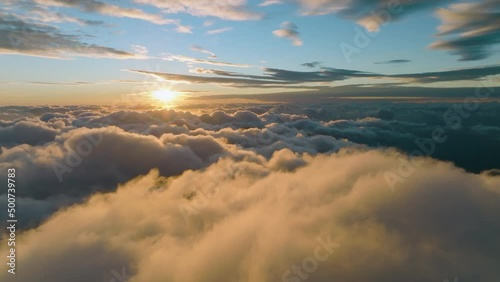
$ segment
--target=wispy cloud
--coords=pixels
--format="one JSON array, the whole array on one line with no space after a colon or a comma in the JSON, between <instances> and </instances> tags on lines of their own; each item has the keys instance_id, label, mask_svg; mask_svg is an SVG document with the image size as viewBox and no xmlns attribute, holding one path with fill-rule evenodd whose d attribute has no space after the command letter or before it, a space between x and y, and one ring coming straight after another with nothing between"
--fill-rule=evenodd
<instances>
[{"instance_id":1,"label":"wispy cloud","mask_svg":"<svg viewBox=\"0 0 500 282\"><path fill-rule=\"evenodd\" d=\"M343 1L339 0L287 0L290 2L298 2L301 8L302 15L323 15L335 13L345 18L350 19L365 27L367 30L374 31L378 30L380 25L397 20L406 15L421 9L432 7L444 2L451 2L451 0L443 0L439 1L431 0L407 1L366 0L347 0Z\"/></svg>"},{"instance_id":2,"label":"wispy cloud","mask_svg":"<svg viewBox=\"0 0 500 282\"><path fill-rule=\"evenodd\" d=\"M0 121L1 168L14 167L22 173L23 189L18 191L17 204L25 206L16 229L23 246L19 262L31 271L17 271L15 280L5 271L0 273L0 281L46 282L131 281L179 281L200 282L227 281L250 282L303 281L366 282L404 281L406 277L416 277L415 281L439 281L458 270L466 277L460 281L497 281L499 276L497 247L500 242L500 182L497 157L484 162L484 157L499 155L498 103L484 103L473 119L488 126L466 126L453 132L442 124L443 112L457 105L445 102L435 106L418 103L355 103L234 105L209 107L202 99L199 114L176 109L138 110L117 111L106 107L1 107L0 113L24 114L23 118L12 121ZM437 128L446 138L447 149L437 154L447 163L426 157L417 157L415 151L427 157L428 145ZM391 191L387 179L393 174L398 189ZM462 150L468 140L482 145ZM9 253L9 245L0 244L0 253ZM7 169L1 169L0 176L7 179ZM5 222L8 213L0 213L0 220ZM3 202L8 195L4 192L0 196ZM453 162L467 164L458 168Z\"/></svg>"},{"instance_id":3,"label":"wispy cloud","mask_svg":"<svg viewBox=\"0 0 500 282\"><path fill-rule=\"evenodd\" d=\"M273 34L278 37L290 39L295 46L301 46L304 44L303 43L299 36L298 28L294 23L290 22L286 21L288 22L283 22L281 25L281 29L273 31Z\"/></svg>"},{"instance_id":4,"label":"wispy cloud","mask_svg":"<svg viewBox=\"0 0 500 282\"><path fill-rule=\"evenodd\" d=\"M219 84L236 87L261 87L265 85L286 85L290 83L282 81L276 81L256 79L248 79L236 77L225 77L203 76L187 75L170 73L154 72L138 70L129 70L131 72L148 75L164 80L174 83L178 82L192 84L190 83L209 84Z\"/></svg>"},{"instance_id":5,"label":"wispy cloud","mask_svg":"<svg viewBox=\"0 0 500 282\"><path fill-rule=\"evenodd\" d=\"M194 64L203 64L221 66L236 67L245 68L250 67L250 65L244 64L233 63L216 61L210 60L199 59L191 57L181 55L165 54L163 58L165 60L167 60L172 61L172 60Z\"/></svg>"},{"instance_id":6,"label":"wispy cloud","mask_svg":"<svg viewBox=\"0 0 500 282\"><path fill-rule=\"evenodd\" d=\"M105 24L103 21L95 20L90 20L74 17L60 11L55 11L46 6L38 5L28 2L21 1L19 2L15 2L11 4L12 6L18 8L24 12L22 13L11 13L20 19L24 21L44 23L73 23L77 24L81 26L97 26Z\"/></svg>"},{"instance_id":7,"label":"wispy cloud","mask_svg":"<svg viewBox=\"0 0 500 282\"><path fill-rule=\"evenodd\" d=\"M189 26L178 24L176 28L174 29L179 33L183 33L190 34L194 33L192 32L192 28L193 27Z\"/></svg>"},{"instance_id":8,"label":"wispy cloud","mask_svg":"<svg viewBox=\"0 0 500 282\"><path fill-rule=\"evenodd\" d=\"M205 49L202 47L198 45L193 45L189 48L192 50L198 52L204 53L209 55L209 58L217 58L217 55L214 53L210 51Z\"/></svg>"},{"instance_id":9,"label":"wispy cloud","mask_svg":"<svg viewBox=\"0 0 500 282\"><path fill-rule=\"evenodd\" d=\"M197 68L192 70L193 72L212 76L200 76L169 73L154 72L138 70L129 70L132 72L149 75L172 82L207 84L217 84L234 87L248 87L263 88L276 87L283 88L294 87L291 85L301 85L302 88L307 87L306 83L315 83L339 81L354 77L369 77L377 75L356 71L337 69L332 69L315 72L302 72L279 69L271 68L267 68L263 69L264 75L252 75L234 72L230 72L219 70Z\"/></svg>"},{"instance_id":10,"label":"wispy cloud","mask_svg":"<svg viewBox=\"0 0 500 282\"><path fill-rule=\"evenodd\" d=\"M266 0L262 2L258 5L261 6L267 6L279 4L281 4L284 2L281 0Z\"/></svg>"},{"instance_id":11,"label":"wispy cloud","mask_svg":"<svg viewBox=\"0 0 500 282\"><path fill-rule=\"evenodd\" d=\"M200 0L196 1L192 0L178 0L174 1L154 0L134 0L134 2L142 4L149 4L159 8L168 13L188 13L195 16L211 16L228 20L257 20L262 18L262 14L250 11L246 4L246 1L239 0L235 1L221 0Z\"/></svg>"},{"instance_id":12,"label":"wispy cloud","mask_svg":"<svg viewBox=\"0 0 500 282\"><path fill-rule=\"evenodd\" d=\"M331 83L356 78L362 78L375 79L384 78L402 81L402 82L427 83L466 80L478 80L493 75L500 74L500 66L493 66L474 68L445 71L404 74L389 75L352 70L329 68L325 67L318 71L311 71L307 72L287 70L275 68L263 68L263 75L255 75L211 69L197 68L191 69L192 73L202 74L204 76L187 75L137 70L130 70L132 72L150 75L167 80L171 82L221 84L234 87L279 87L295 85L300 85L304 87L314 87L321 83Z\"/></svg>"},{"instance_id":13,"label":"wispy cloud","mask_svg":"<svg viewBox=\"0 0 500 282\"><path fill-rule=\"evenodd\" d=\"M207 20L203 22L203 26L206 27L207 27L211 26L215 24L215 21L211 20Z\"/></svg>"},{"instance_id":14,"label":"wispy cloud","mask_svg":"<svg viewBox=\"0 0 500 282\"><path fill-rule=\"evenodd\" d=\"M409 74L405 74L391 75L387 77L410 79L408 80L425 83L438 82L450 81L469 80L476 80L485 78L489 76L496 75L500 74L500 64L495 66L478 67L472 68L460 69L444 71L430 72L426 72Z\"/></svg>"},{"instance_id":15,"label":"wispy cloud","mask_svg":"<svg viewBox=\"0 0 500 282\"><path fill-rule=\"evenodd\" d=\"M210 30L205 33L208 35L212 35L224 33L230 31L234 29L231 27L226 27L224 28Z\"/></svg>"},{"instance_id":16,"label":"wispy cloud","mask_svg":"<svg viewBox=\"0 0 500 282\"><path fill-rule=\"evenodd\" d=\"M155 14L151 14L139 9L131 8L127 8L115 5L105 3L97 0L85 1L63 0L34 0L35 3L40 5L62 7L69 7L78 9L83 12L94 12L109 16L116 17L123 17L136 19L148 21L157 24L173 24L177 22L177 20L167 19L163 18L161 15Z\"/></svg>"},{"instance_id":17,"label":"wispy cloud","mask_svg":"<svg viewBox=\"0 0 500 282\"><path fill-rule=\"evenodd\" d=\"M376 62L373 64L398 64L407 63L411 62L411 60L401 59L395 59L393 60L392 60Z\"/></svg>"},{"instance_id":18,"label":"wispy cloud","mask_svg":"<svg viewBox=\"0 0 500 282\"><path fill-rule=\"evenodd\" d=\"M52 26L24 21L12 15L0 14L0 26L4 26L0 31L0 53L7 54L16 54L56 58L67 58L77 56L98 57L117 58L121 59L132 58L144 58L138 55L112 48L83 42L79 35L61 33L59 29Z\"/></svg>"},{"instance_id":19,"label":"wispy cloud","mask_svg":"<svg viewBox=\"0 0 500 282\"><path fill-rule=\"evenodd\" d=\"M447 8L438 9L436 14L441 19L442 23L438 28L437 36L441 38L448 37L448 38L440 40L431 44L430 49L449 50L452 54L460 56L460 61L469 61L485 59L489 57L494 53L492 49L494 45L500 44L500 24L498 8L500 5L500 0L486 0L479 3L463 3L451 5Z\"/></svg>"}]
</instances>

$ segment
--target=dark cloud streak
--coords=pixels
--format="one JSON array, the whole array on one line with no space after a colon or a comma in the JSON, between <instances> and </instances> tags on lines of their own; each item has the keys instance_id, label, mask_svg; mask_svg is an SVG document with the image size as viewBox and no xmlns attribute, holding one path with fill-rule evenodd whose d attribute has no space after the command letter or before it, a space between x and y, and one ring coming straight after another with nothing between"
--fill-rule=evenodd
<instances>
[{"instance_id":1,"label":"dark cloud streak","mask_svg":"<svg viewBox=\"0 0 500 282\"><path fill-rule=\"evenodd\" d=\"M82 42L80 36L69 34L62 34L59 29L48 25L29 22L26 22L11 14L0 14L0 53L7 54L16 54L56 58L65 58L71 56L78 56L99 57L124 59L129 58L138 58L136 55L113 48Z\"/></svg>"},{"instance_id":2,"label":"dark cloud streak","mask_svg":"<svg viewBox=\"0 0 500 282\"><path fill-rule=\"evenodd\" d=\"M396 64L407 63L412 62L411 60L401 59L393 59L395 60L384 61L378 62L373 63L375 64Z\"/></svg>"}]
</instances>

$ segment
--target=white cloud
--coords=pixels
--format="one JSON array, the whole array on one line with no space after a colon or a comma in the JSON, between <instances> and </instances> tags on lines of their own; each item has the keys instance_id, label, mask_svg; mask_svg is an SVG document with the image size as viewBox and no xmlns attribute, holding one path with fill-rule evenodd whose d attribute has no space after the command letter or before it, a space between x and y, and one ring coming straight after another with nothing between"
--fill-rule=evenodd
<instances>
[{"instance_id":1,"label":"white cloud","mask_svg":"<svg viewBox=\"0 0 500 282\"><path fill-rule=\"evenodd\" d=\"M273 34L278 37L290 39L295 46L301 46L304 44L303 43L299 36L298 28L294 23L288 22L283 22L281 25L281 29L273 31Z\"/></svg>"},{"instance_id":2,"label":"white cloud","mask_svg":"<svg viewBox=\"0 0 500 282\"><path fill-rule=\"evenodd\" d=\"M261 6L267 6L279 4L281 4L284 2L281 0L266 0L262 2L258 5Z\"/></svg>"},{"instance_id":3,"label":"white cloud","mask_svg":"<svg viewBox=\"0 0 500 282\"><path fill-rule=\"evenodd\" d=\"M211 26L215 24L215 21L211 20L207 20L203 22L203 26L206 27L207 27Z\"/></svg>"},{"instance_id":4,"label":"white cloud","mask_svg":"<svg viewBox=\"0 0 500 282\"><path fill-rule=\"evenodd\" d=\"M237 67L246 68L251 66L245 64L241 64L225 62L224 62L209 60L199 59L181 55L166 54L163 59L171 61L172 60L189 63L192 64L202 64L213 65L222 66Z\"/></svg>"},{"instance_id":5,"label":"white cloud","mask_svg":"<svg viewBox=\"0 0 500 282\"><path fill-rule=\"evenodd\" d=\"M209 30L205 33L208 35L212 35L224 33L230 31L234 29L230 27L226 27L224 28Z\"/></svg>"},{"instance_id":6,"label":"white cloud","mask_svg":"<svg viewBox=\"0 0 500 282\"><path fill-rule=\"evenodd\" d=\"M132 48L135 53L140 55L147 56L149 52L147 48L143 46L139 45L132 45Z\"/></svg>"},{"instance_id":7,"label":"white cloud","mask_svg":"<svg viewBox=\"0 0 500 282\"><path fill-rule=\"evenodd\" d=\"M191 26L179 25L181 24L177 25L176 29L175 30L180 33L185 33L190 34L194 33L192 32L192 28Z\"/></svg>"}]
</instances>

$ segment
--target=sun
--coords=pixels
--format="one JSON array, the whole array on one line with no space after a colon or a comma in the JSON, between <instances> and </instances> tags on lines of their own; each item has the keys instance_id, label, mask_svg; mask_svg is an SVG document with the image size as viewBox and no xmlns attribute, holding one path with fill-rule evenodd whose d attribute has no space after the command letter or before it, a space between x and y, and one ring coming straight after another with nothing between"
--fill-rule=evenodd
<instances>
[{"instance_id":1,"label":"sun","mask_svg":"<svg viewBox=\"0 0 500 282\"><path fill-rule=\"evenodd\" d=\"M177 92L167 89L162 88L164 89L159 89L151 92L152 97L157 100L164 103L169 103L173 102L177 98L179 94Z\"/></svg>"}]
</instances>

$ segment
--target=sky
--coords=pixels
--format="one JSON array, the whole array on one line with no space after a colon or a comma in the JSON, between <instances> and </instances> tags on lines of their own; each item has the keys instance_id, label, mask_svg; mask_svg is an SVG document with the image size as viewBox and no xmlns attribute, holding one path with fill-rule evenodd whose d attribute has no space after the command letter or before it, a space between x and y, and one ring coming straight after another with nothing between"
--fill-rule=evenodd
<instances>
[{"instance_id":1,"label":"sky","mask_svg":"<svg viewBox=\"0 0 500 282\"><path fill-rule=\"evenodd\" d=\"M133 101L147 101L155 91L162 90L169 95L251 94L300 91L334 91L337 86L395 85L399 87L415 86L456 88L475 87L484 79L492 86L499 86L500 60L500 24L497 16L499 0L469 1L363 1L337 0L255 1L233 0L201 1L131 0L127 1L7 0L0 3L0 86L3 105L58 104L110 104L127 97L135 97Z\"/></svg>"},{"instance_id":2,"label":"sky","mask_svg":"<svg viewBox=\"0 0 500 282\"><path fill-rule=\"evenodd\" d=\"M0 184L0 197L0 282L216 282L227 281L250 282L361 282L413 281L460 282L500 281L500 37L500 0L460 1L411 0L1 0L0 5Z\"/></svg>"}]
</instances>

